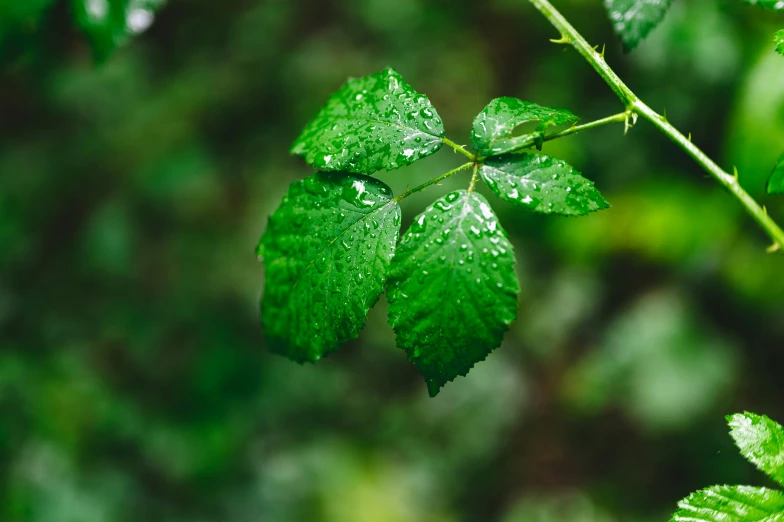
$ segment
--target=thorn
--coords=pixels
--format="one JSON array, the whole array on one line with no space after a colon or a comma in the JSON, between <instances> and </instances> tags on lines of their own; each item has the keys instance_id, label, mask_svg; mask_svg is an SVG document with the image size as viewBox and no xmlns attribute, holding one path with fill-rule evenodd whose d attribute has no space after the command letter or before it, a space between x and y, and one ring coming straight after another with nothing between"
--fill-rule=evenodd
<instances>
[{"instance_id":1,"label":"thorn","mask_svg":"<svg viewBox=\"0 0 784 522\"><path fill-rule=\"evenodd\" d=\"M738 166L733 166L733 171L734 169L733 175L736 181L740 180L739 179L739 173L737 167Z\"/></svg>"},{"instance_id":2,"label":"thorn","mask_svg":"<svg viewBox=\"0 0 784 522\"><path fill-rule=\"evenodd\" d=\"M781 245L779 243L775 243L766 249L767 253L770 254L776 253L782 249Z\"/></svg>"},{"instance_id":3,"label":"thorn","mask_svg":"<svg viewBox=\"0 0 784 522\"><path fill-rule=\"evenodd\" d=\"M624 135L628 134L628 130L636 124L638 116L635 112L631 111L627 111L625 120L624 121Z\"/></svg>"},{"instance_id":4,"label":"thorn","mask_svg":"<svg viewBox=\"0 0 784 522\"><path fill-rule=\"evenodd\" d=\"M689 132L688 137L688 141L691 142L692 142L692 136L691 132Z\"/></svg>"},{"instance_id":5,"label":"thorn","mask_svg":"<svg viewBox=\"0 0 784 522\"><path fill-rule=\"evenodd\" d=\"M571 43L569 39L565 36L562 35L561 38L557 39L550 39L551 42L557 44L569 44Z\"/></svg>"},{"instance_id":6,"label":"thorn","mask_svg":"<svg viewBox=\"0 0 784 522\"><path fill-rule=\"evenodd\" d=\"M665 107L663 113L662 117L663 121L668 122L667 113L666 109Z\"/></svg>"},{"instance_id":7,"label":"thorn","mask_svg":"<svg viewBox=\"0 0 784 522\"><path fill-rule=\"evenodd\" d=\"M606 44L602 44L602 49L600 53L600 57L604 60L605 56Z\"/></svg>"}]
</instances>

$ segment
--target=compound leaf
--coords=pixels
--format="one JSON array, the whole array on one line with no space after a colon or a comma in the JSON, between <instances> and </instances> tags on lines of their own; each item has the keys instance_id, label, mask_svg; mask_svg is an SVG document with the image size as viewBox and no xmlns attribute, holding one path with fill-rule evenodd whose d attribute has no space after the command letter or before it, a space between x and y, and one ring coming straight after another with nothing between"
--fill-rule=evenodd
<instances>
[{"instance_id":1,"label":"compound leaf","mask_svg":"<svg viewBox=\"0 0 784 522\"><path fill-rule=\"evenodd\" d=\"M776 32L773 40L776 45L776 50L779 54L784 55L784 29Z\"/></svg>"},{"instance_id":2,"label":"compound leaf","mask_svg":"<svg viewBox=\"0 0 784 522\"><path fill-rule=\"evenodd\" d=\"M418 93L393 69L388 68L382 72L357 79L351 79L338 91L330 97L326 104L306 127L293 144L291 152L304 158L307 163L323 171L344 171L369 174L381 169L391 170L414 162L439 150L443 143L444 129L442 121L426 96Z\"/></svg>"},{"instance_id":3,"label":"compound leaf","mask_svg":"<svg viewBox=\"0 0 784 522\"><path fill-rule=\"evenodd\" d=\"M367 313L382 293L400 229L400 210L389 187L377 180L366 176L343 173L318 173L306 179L294 182L290 187L280 206L271 216L267 230L261 239L257 252L266 263L266 284L261 306L261 322L271 350L299 362L313 362L339 348L342 343L357 336L365 322Z\"/></svg>"},{"instance_id":4,"label":"compound leaf","mask_svg":"<svg viewBox=\"0 0 784 522\"><path fill-rule=\"evenodd\" d=\"M623 42L627 50L632 50L662 21L671 4L671 0L603 0L614 29Z\"/></svg>"},{"instance_id":5,"label":"compound leaf","mask_svg":"<svg viewBox=\"0 0 784 522\"><path fill-rule=\"evenodd\" d=\"M784 155L782 155L774 169L768 181L767 188L767 192L772 195L777 194L784 194Z\"/></svg>"},{"instance_id":6,"label":"compound leaf","mask_svg":"<svg viewBox=\"0 0 784 522\"><path fill-rule=\"evenodd\" d=\"M784 11L784 1L780 0L743 0L744 3L757 6L776 11Z\"/></svg>"},{"instance_id":7,"label":"compound leaf","mask_svg":"<svg viewBox=\"0 0 784 522\"><path fill-rule=\"evenodd\" d=\"M784 494L778 491L764 488L745 486L731 486L723 485L710 487L693 493L678 504L679 508L672 517L671 522L781 522L784 518Z\"/></svg>"},{"instance_id":8,"label":"compound leaf","mask_svg":"<svg viewBox=\"0 0 784 522\"><path fill-rule=\"evenodd\" d=\"M404 349L425 378L431 396L435 396L444 384L467 372L501 343L504 333L516 316L519 285L514 267L515 261L513 250L493 211L482 195L461 190L443 196L417 217L402 239L391 268L388 295L390 324L396 330L398 347Z\"/></svg>"},{"instance_id":9,"label":"compound leaf","mask_svg":"<svg viewBox=\"0 0 784 522\"><path fill-rule=\"evenodd\" d=\"M608 208L608 204L591 181L587 179L565 162L546 155L527 152L488 159L480 169L480 175L490 188L501 198L515 204L523 206L533 211L548 214L552 213L570 216L577 216Z\"/></svg>"},{"instance_id":10,"label":"compound leaf","mask_svg":"<svg viewBox=\"0 0 784 522\"><path fill-rule=\"evenodd\" d=\"M507 153L513 150L533 145L543 136L543 132L547 127L572 123L576 122L579 118L568 110L545 107L533 103L510 97L503 97L492 100L475 118L472 129L471 138L473 148L482 156L494 156ZM537 132L517 137L512 136L514 129L520 125L532 121L540 122Z\"/></svg>"},{"instance_id":11,"label":"compound leaf","mask_svg":"<svg viewBox=\"0 0 784 522\"><path fill-rule=\"evenodd\" d=\"M784 486L784 428L766 416L746 412L742 414L736 414L728 417L728 421L731 428L731 435L745 457L762 471Z\"/></svg>"},{"instance_id":12,"label":"compound leaf","mask_svg":"<svg viewBox=\"0 0 784 522\"><path fill-rule=\"evenodd\" d=\"M90 40L96 60L105 61L115 50L123 45L133 37L145 31L154 21L155 12L165 4L165 0L73 0L74 13L77 23Z\"/></svg>"}]
</instances>

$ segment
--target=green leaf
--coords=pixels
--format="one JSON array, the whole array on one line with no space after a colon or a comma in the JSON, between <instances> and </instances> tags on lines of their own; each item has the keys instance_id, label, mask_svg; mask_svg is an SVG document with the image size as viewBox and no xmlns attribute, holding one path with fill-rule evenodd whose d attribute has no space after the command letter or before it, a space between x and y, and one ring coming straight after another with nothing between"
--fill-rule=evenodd
<instances>
[{"instance_id":1,"label":"green leaf","mask_svg":"<svg viewBox=\"0 0 784 522\"><path fill-rule=\"evenodd\" d=\"M591 181L587 179L565 162L542 154L525 152L520 154L508 155L488 159L480 169L481 177L499 197L514 204L523 206L533 211L548 214L552 213L573 216L583 215L610 207Z\"/></svg>"},{"instance_id":2,"label":"green leaf","mask_svg":"<svg viewBox=\"0 0 784 522\"><path fill-rule=\"evenodd\" d=\"M766 416L746 412L742 414L736 414L728 417L728 421L731 428L731 435L745 457L762 471L784 486L784 428Z\"/></svg>"},{"instance_id":3,"label":"green leaf","mask_svg":"<svg viewBox=\"0 0 784 522\"><path fill-rule=\"evenodd\" d=\"M435 396L444 384L467 372L501 343L504 333L516 316L519 285L514 267L514 253L505 233L486 200L479 194L463 190L450 193L438 200L417 217L402 239L392 264L388 294L390 324L396 330L398 347L404 349L425 378L431 396Z\"/></svg>"},{"instance_id":4,"label":"green leaf","mask_svg":"<svg viewBox=\"0 0 784 522\"><path fill-rule=\"evenodd\" d=\"M784 29L783 29L776 32L773 40L776 45L776 50L779 54L784 55Z\"/></svg>"},{"instance_id":5,"label":"green leaf","mask_svg":"<svg viewBox=\"0 0 784 522\"><path fill-rule=\"evenodd\" d=\"M773 195L780 194L784 194L784 154L778 161L768 181L767 188L767 193Z\"/></svg>"},{"instance_id":6,"label":"green leaf","mask_svg":"<svg viewBox=\"0 0 784 522\"><path fill-rule=\"evenodd\" d=\"M92 45L94 54L98 61L104 61L118 48L123 45L133 37L143 32L152 24L156 11L165 5L165 0L72 0L76 20L78 24L88 37Z\"/></svg>"},{"instance_id":7,"label":"green leaf","mask_svg":"<svg viewBox=\"0 0 784 522\"><path fill-rule=\"evenodd\" d=\"M781 0L743 0L744 3L776 11L784 11L784 2Z\"/></svg>"},{"instance_id":8,"label":"green leaf","mask_svg":"<svg viewBox=\"0 0 784 522\"><path fill-rule=\"evenodd\" d=\"M725 486L713 486L693 493L678 504L679 508L672 518L672 522L781 522L784 518L784 494L775 490L746 486Z\"/></svg>"},{"instance_id":9,"label":"green leaf","mask_svg":"<svg viewBox=\"0 0 784 522\"><path fill-rule=\"evenodd\" d=\"M634 49L663 19L671 4L671 0L604 0L605 7L616 34L618 34L628 50Z\"/></svg>"},{"instance_id":10,"label":"green leaf","mask_svg":"<svg viewBox=\"0 0 784 522\"><path fill-rule=\"evenodd\" d=\"M414 162L439 150L443 143L444 129L442 121L426 96L418 93L393 69L389 68L379 73L358 79L351 79L338 91L330 97L326 104L306 127L293 144L291 152L303 157L308 164L325 171L339 170L369 174L381 169L391 170Z\"/></svg>"},{"instance_id":11,"label":"green leaf","mask_svg":"<svg viewBox=\"0 0 784 522\"><path fill-rule=\"evenodd\" d=\"M261 321L271 350L299 362L315 361L337 349L347 340L357 337L365 322L367 313L376 302L383 290L400 229L400 209L389 187L377 180L365 176L342 173L318 173L306 179L294 182L290 187L279 208L270 216L268 229L261 240L257 252L266 263L266 284L261 306Z\"/></svg>"},{"instance_id":12,"label":"green leaf","mask_svg":"<svg viewBox=\"0 0 784 522\"><path fill-rule=\"evenodd\" d=\"M510 97L501 97L491 101L474 120L471 136L472 146L482 156L492 156L504 154L516 149L523 148L533 145L543 136L543 132L547 127L572 123L576 122L579 118L568 110L545 107L533 103ZM514 129L520 125L532 121L539 121L540 125L535 133L516 137L512 135Z\"/></svg>"},{"instance_id":13,"label":"green leaf","mask_svg":"<svg viewBox=\"0 0 784 522\"><path fill-rule=\"evenodd\" d=\"M0 40L4 37L7 31L12 30L21 25L30 25L37 22L43 15L53 2L53 0L27 0L23 1L5 0L0 0Z\"/></svg>"}]
</instances>

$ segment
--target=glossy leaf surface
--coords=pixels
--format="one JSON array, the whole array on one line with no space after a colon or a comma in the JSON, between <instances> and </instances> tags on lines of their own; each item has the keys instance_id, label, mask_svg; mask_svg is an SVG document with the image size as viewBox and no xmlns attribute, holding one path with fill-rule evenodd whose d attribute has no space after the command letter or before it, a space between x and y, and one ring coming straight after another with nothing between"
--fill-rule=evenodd
<instances>
[{"instance_id":1,"label":"glossy leaf surface","mask_svg":"<svg viewBox=\"0 0 784 522\"><path fill-rule=\"evenodd\" d=\"M745 4L753 5L776 11L784 11L784 0L743 0Z\"/></svg>"},{"instance_id":2,"label":"glossy leaf surface","mask_svg":"<svg viewBox=\"0 0 784 522\"><path fill-rule=\"evenodd\" d=\"M547 127L568 124L576 122L579 118L568 110L545 107L533 103L510 97L501 97L491 101L474 120L471 136L472 146L482 156L493 156L503 154L522 147L534 145L536 137L541 137L542 133ZM513 136L514 129L520 125L532 121L540 122L535 136L529 135Z\"/></svg>"},{"instance_id":3,"label":"glossy leaf surface","mask_svg":"<svg viewBox=\"0 0 784 522\"><path fill-rule=\"evenodd\" d=\"M481 177L495 193L503 199L536 212L548 214L552 213L573 216L584 215L610 206L595 187L593 182L587 179L565 162L543 154L525 152L520 154L508 155L488 159L480 169Z\"/></svg>"},{"instance_id":4,"label":"glossy leaf surface","mask_svg":"<svg viewBox=\"0 0 784 522\"><path fill-rule=\"evenodd\" d=\"M299 362L315 361L335 350L344 342L357 336L365 321L367 313L382 293L400 229L400 208L392 199L391 189L379 181L365 176L342 173L318 173L306 179L294 182L290 187L280 206L270 218L268 228L258 247L258 256L263 257L266 267L266 284L261 306L261 317L263 329L272 350Z\"/></svg>"},{"instance_id":5,"label":"glossy leaf surface","mask_svg":"<svg viewBox=\"0 0 784 522\"><path fill-rule=\"evenodd\" d=\"M425 378L431 396L435 396L443 385L460 375L465 375L474 364L482 360L501 343L504 334L516 316L519 285L514 267L514 253L505 233L486 200L479 194L462 190L450 193L438 200L417 217L402 239L392 265L388 294L390 323L396 332L398 346L405 350Z\"/></svg>"},{"instance_id":6,"label":"glossy leaf surface","mask_svg":"<svg viewBox=\"0 0 784 522\"><path fill-rule=\"evenodd\" d=\"M762 471L784 486L784 428L780 425L766 416L747 413L731 415L728 419L731 428L731 434L742 454Z\"/></svg>"},{"instance_id":7,"label":"glossy leaf surface","mask_svg":"<svg viewBox=\"0 0 784 522\"><path fill-rule=\"evenodd\" d=\"M153 22L156 11L165 5L165 0L72 0L76 20L78 24L88 37L92 45L94 54L99 61L105 60L119 47L123 45L133 37L148 29Z\"/></svg>"},{"instance_id":8,"label":"glossy leaf surface","mask_svg":"<svg viewBox=\"0 0 784 522\"><path fill-rule=\"evenodd\" d=\"M635 48L663 19L671 4L671 0L603 0L615 32L621 39L628 50Z\"/></svg>"},{"instance_id":9,"label":"glossy leaf surface","mask_svg":"<svg viewBox=\"0 0 784 522\"><path fill-rule=\"evenodd\" d=\"M381 169L391 170L411 163L440 149L444 135L443 122L425 95L417 93L394 69L389 68L379 73L358 79L351 79L338 91L330 97L326 104L306 127L294 143L290 152L301 156L312 166L325 171L339 170L369 174Z\"/></svg>"},{"instance_id":10,"label":"glossy leaf surface","mask_svg":"<svg viewBox=\"0 0 784 522\"><path fill-rule=\"evenodd\" d=\"M768 181L767 188L768 194L784 194L784 154L778 161Z\"/></svg>"},{"instance_id":11,"label":"glossy leaf surface","mask_svg":"<svg viewBox=\"0 0 784 522\"><path fill-rule=\"evenodd\" d=\"M745 486L729 486L723 485L710 487L694 493L679 503L679 508L672 518L673 522L780 522L784 519L784 494L778 491L764 488Z\"/></svg>"},{"instance_id":12,"label":"glossy leaf surface","mask_svg":"<svg viewBox=\"0 0 784 522\"><path fill-rule=\"evenodd\" d=\"M775 33L773 41L776 45L776 50L779 54L784 55L784 30L780 30Z\"/></svg>"}]
</instances>

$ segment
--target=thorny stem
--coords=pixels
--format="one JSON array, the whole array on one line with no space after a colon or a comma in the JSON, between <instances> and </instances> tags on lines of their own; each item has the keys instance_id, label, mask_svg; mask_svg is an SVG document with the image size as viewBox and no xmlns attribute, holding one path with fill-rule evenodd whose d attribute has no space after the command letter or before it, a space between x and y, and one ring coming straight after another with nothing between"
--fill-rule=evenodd
<instances>
[{"instance_id":1,"label":"thorny stem","mask_svg":"<svg viewBox=\"0 0 784 522\"><path fill-rule=\"evenodd\" d=\"M476 164L473 162L469 162L460 166L415 187L407 190L401 194L393 198L393 202L399 202L412 194L423 190L431 185L436 184L453 175L461 171L467 170Z\"/></svg>"},{"instance_id":2,"label":"thorny stem","mask_svg":"<svg viewBox=\"0 0 784 522\"><path fill-rule=\"evenodd\" d=\"M441 141L446 145L452 148L457 152L462 154L472 161L476 161L476 156L465 149L464 146L461 146L450 140L444 137Z\"/></svg>"},{"instance_id":3,"label":"thorny stem","mask_svg":"<svg viewBox=\"0 0 784 522\"><path fill-rule=\"evenodd\" d=\"M577 50L605 81L625 105L629 114L640 116L650 122L680 147L733 195L737 198L747 211L768 234L775 243L768 251L784 250L784 232L767 213L741 186L736 175L726 172L685 136L667 121L666 117L659 114L639 99L625 84L609 66L604 59L603 53L597 52L548 0L529 0L560 33L562 38L553 41L557 43L570 44Z\"/></svg>"}]
</instances>

